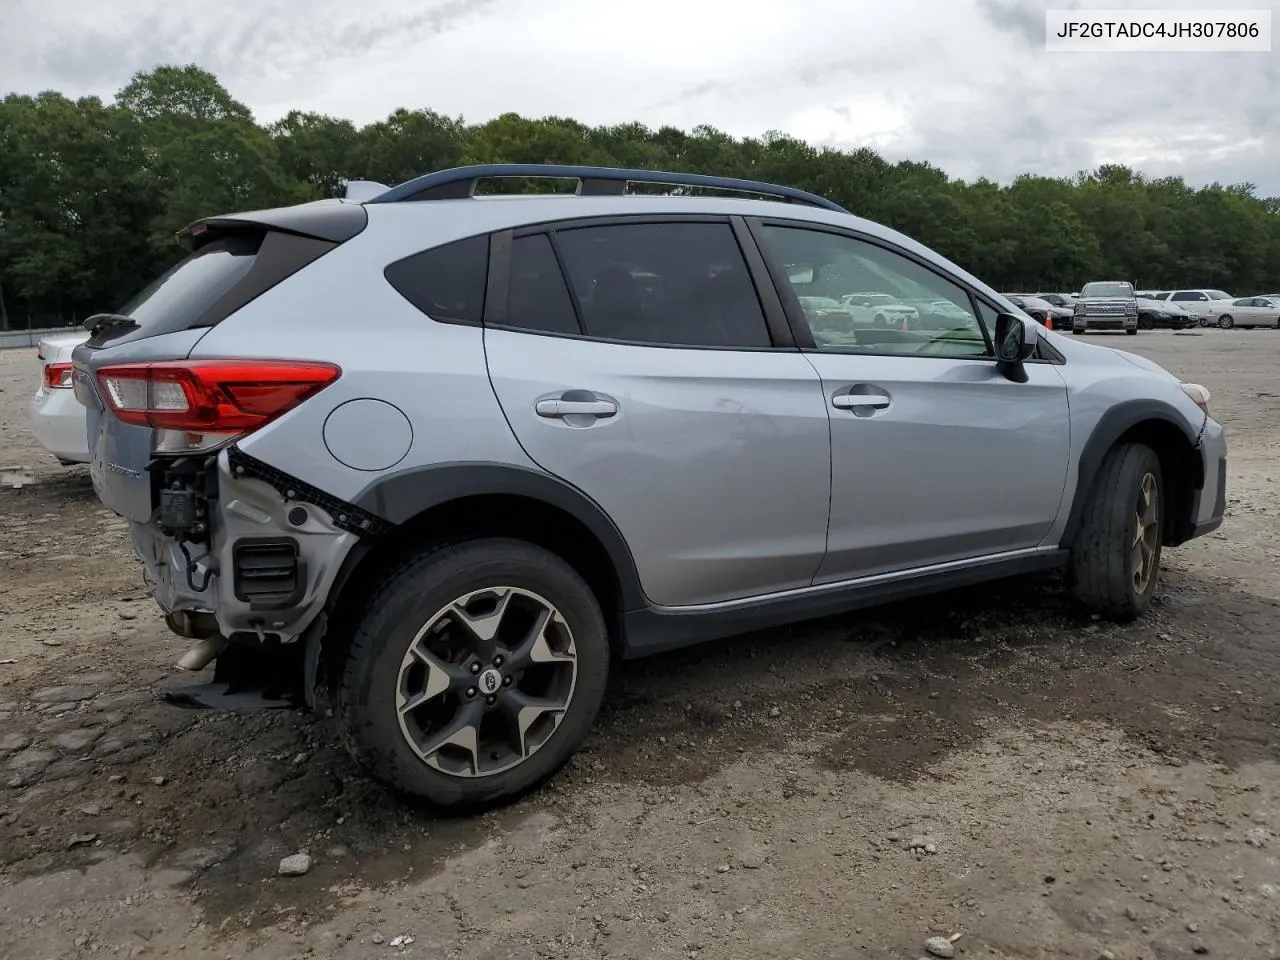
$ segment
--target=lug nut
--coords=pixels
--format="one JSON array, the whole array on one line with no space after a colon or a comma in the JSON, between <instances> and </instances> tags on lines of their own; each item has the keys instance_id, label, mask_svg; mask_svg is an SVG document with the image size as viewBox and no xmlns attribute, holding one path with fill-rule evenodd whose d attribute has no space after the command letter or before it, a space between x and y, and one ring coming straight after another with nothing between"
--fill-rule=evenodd
<instances>
[{"instance_id":1,"label":"lug nut","mask_svg":"<svg viewBox=\"0 0 1280 960\"><path fill-rule=\"evenodd\" d=\"M481 665L477 662L473 662L470 666L470 671L473 675L479 673L481 669Z\"/></svg>"},{"instance_id":2,"label":"lug nut","mask_svg":"<svg viewBox=\"0 0 1280 960\"><path fill-rule=\"evenodd\" d=\"M503 682L505 686L511 686L513 679L511 676L506 676Z\"/></svg>"},{"instance_id":3,"label":"lug nut","mask_svg":"<svg viewBox=\"0 0 1280 960\"><path fill-rule=\"evenodd\" d=\"M500 654L493 659L493 667L501 667L504 661L504 659Z\"/></svg>"},{"instance_id":4,"label":"lug nut","mask_svg":"<svg viewBox=\"0 0 1280 960\"><path fill-rule=\"evenodd\" d=\"M472 687L466 690L465 694L468 699L474 698L477 694L476 688Z\"/></svg>"},{"instance_id":5,"label":"lug nut","mask_svg":"<svg viewBox=\"0 0 1280 960\"><path fill-rule=\"evenodd\" d=\"M491 706L496 703L496 696L492 695L486 697L486 703Z\"/></svg>"}]
</instances>

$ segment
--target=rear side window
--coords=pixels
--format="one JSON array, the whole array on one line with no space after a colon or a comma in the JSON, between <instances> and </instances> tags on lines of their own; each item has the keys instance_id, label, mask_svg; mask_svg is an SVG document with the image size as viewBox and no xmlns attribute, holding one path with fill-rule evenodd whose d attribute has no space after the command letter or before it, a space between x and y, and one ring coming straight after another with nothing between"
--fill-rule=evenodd
<instances>
[{"instance_id":1,"label":"rear side window","mask_svg":"<svg viewBox=\"0 0 1280 960\"><path fill-rule=\"evenodd\" d=\"M390 264L384 271L385 278L397 291L422 312L437 320L479 323L483 318L489 259L489 240L487 234L464 239L423 251Z\"/></svg>"},{"instance_id":2,"label":"rear side window","mask_svg":"<svg viewBox=\"0 0 1280 960\"><path fill-rule=\"evenodd\" d=\"M1171 295L1171 301L1186 302L1202 301L1208 299L1203 293L1195 292L1177 292Z\"/></svg>"},{"instance_id":3,"label":"rear side window","mask_svg":"<svg viewBox=\"0 0 1280 960\"><path fill-rule=\"evenodd\" d=\"M570 229L555 233L557 242L583 322L586 336L649 344L730 348L764 348L772 345L760 303L734 234L727 223L641 223Z\"/></svg>"}]
</instances>

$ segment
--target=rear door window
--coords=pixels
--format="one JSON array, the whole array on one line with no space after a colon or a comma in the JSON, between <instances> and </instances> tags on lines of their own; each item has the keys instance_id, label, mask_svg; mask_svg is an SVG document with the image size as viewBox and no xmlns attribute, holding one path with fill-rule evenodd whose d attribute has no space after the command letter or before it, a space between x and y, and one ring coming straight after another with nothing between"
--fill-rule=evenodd
<instances>
[{"instance_id":1,"label":"rear door window","mask_svg":"<svg viewBox=\"0 0 1280 960\"><path fill-rule=\"evenodd\" d=\"M729 223L682 222L678 223L643 223L576 228L557 232L555 236L583 322L585 334L589 337L658 345L751 349L770 347L771 341L755 286Z\"/></svg>"}]
</instances>

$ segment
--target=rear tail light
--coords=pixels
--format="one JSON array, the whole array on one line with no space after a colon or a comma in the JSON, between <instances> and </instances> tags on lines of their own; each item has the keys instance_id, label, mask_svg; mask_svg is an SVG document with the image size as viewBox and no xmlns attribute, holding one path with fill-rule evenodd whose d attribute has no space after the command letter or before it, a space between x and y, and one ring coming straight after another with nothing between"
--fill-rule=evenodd
<instances>
[{"instance_id":1,"label":"rear tail light","mask_svg":"<svg viewBox=\"0 0 1280 960\"><path fill-rule=\"evenodd\" d=\"M99 389L112 414L123 423L154 428L157 432L156 452L174 453L206 450L253 431L278 418L336 380L341 374L340 367L322 362L242 359L204 359L111 365L97 370Z\"/></svg>"},{"instance_id":2,"label":"rear tail light","mask_svg":"<svg viewBox=\"0 0 1280 960\"><path fill-rule=\"evenodd\" d=\"M44 387L52 389L65 389L73 387L73 365L69 363L52 363L44 366L43 371Z\"/></svg>"}]
</instances>

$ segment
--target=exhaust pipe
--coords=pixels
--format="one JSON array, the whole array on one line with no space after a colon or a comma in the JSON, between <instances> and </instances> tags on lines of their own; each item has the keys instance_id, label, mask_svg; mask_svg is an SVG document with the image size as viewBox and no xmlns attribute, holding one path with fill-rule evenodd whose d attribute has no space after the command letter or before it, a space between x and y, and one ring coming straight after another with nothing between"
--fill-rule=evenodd
<instances>
[{"instance_id":1,"label":"exhaust pipe","mask_svg":"<svg viewBox=\"0 0 1280 960\"><path fill-rule=\"evenodd\" d=\"M229 638L217 636L203 638L193 644L176 664L177 669L196 672L202 670L217 658L230 644Z\"/></svg>"}]
</instances>

